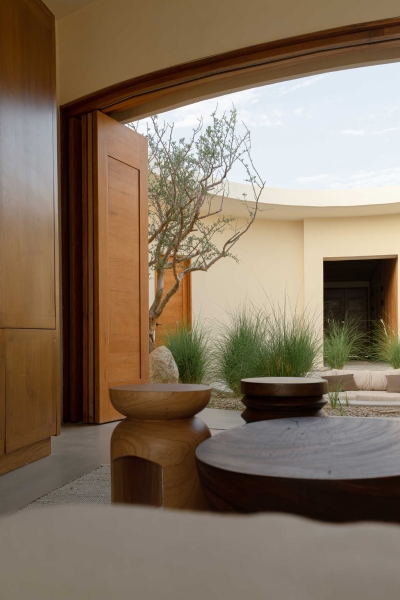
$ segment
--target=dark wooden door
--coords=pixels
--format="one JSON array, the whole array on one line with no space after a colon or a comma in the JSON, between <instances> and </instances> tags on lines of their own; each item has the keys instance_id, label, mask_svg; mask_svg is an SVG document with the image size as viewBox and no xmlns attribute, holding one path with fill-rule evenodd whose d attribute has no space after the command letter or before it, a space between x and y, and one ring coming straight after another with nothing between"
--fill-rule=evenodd
<instances>
[{"instance_id":1,"label":"dark wooden door","mask_svg":"<svg viewBox=\"0 0 400 600\"><path fill-rule=\"evenodd\" d=\"M368 296L368 287L351 287L349 288L325 288L324 293L324 322L326 326L328 320L335 320L343 322L347 318L353 318L358 320L360 332L367 332L369 319Z\"/></svg>"}]
</instances>

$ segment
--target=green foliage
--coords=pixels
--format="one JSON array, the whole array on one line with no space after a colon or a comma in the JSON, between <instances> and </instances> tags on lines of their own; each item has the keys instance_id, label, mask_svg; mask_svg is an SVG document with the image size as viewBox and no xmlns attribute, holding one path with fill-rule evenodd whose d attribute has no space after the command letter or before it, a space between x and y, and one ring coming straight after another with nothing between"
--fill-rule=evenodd
<instances>
[{"instance_id":1,"label":"green foliage","mask_svg":"<svg viewBox=\"0 0 400 600\"><path fill-rule=\"evenodd\" d=\"M179 373L179 378L182 383L187 383L200 384L205 380L208 370L210 362L209 339L209 334L208 329L197 321L192 328L186 324L179 324L174 328L166 330L162 337L163 344L171 351L177 365Z\"/></svg>"},{"instance_id":2,"label":"green foliage","mask_svg":"<svg viewBox=\"0 0 400 600\"><path fill-rule=\"evenodd\" d=\"M335 390L328 392L328 399L330 404L333 409L337 409L341 412L340 413L342 417L345 413L345 412L343 408L342 399L340 390ZM349 407L349 400L347 395L346 393L344 397L345 405Z\"/></svg>"},{"instance_id":3,"label":"green foliage","mask_svg":"<svg viewBox=\"0 0 400 600\"><path fill-rule=\"evenodd\" d=\"M219 337L214 359L217 378L226 383L235 394L240 395L240 383L243 378L278 376L303 376L313 369L320 348L313 320L306 314L299 315L294 312L289 312L285 303L284 308L272 308L269 314L263 309L241 307L230 315L230 321L219 325Z\"/></svg>"},{"instance_id":4,"label":"green foliage","mask_svg":"<svg viewBox=\"0 0 400 600\"><path fill-rule=\"evenodd\" d=\"M372 351L373 357L377 360L385 362L389 364L395 369L400 368L400 340L399 336L396 332L385 325L383 321L378 321L373 324L372 345Z\"/></svg>"},{"instance_id":5,"label":"green foliage","mask_svg":"<svg viewBox=\"0 0 400 600\"><path fill-rule=\"evenodd\" d=\"M264 318L248 307L242 306L233 311L228 322L219 324L219 334L214 355L214 363L215 377L225 383L237 395L241 395L240 384L242 378L262 376L264 371L265 357L265 344L266 326Z\"/></svg>"},{"instance_id":6,"label":"green foliage","mask_svg":"<svg viewBox=\"0 0 400 600\"><path fill-rule=\"evenodd\" d=\"M272 308L267 320L267 334L265 360L265 376L298 377L304 376L315 368L316 361L320 348L315 321L307 312L299 314L295 311L289 311L285 302L284 308Z\"/></svg>"},{"instance_id":7,"label":"green foliage","mask_svg":"<svg viewBox=\"0 0 400 600\"><path fill-rule=\"evenodd\" d=\"M324 333L324 358L325 362L330 368L343 369L344 365L350 360L355 360L359 359L366 354L366 348L367 342L366 338L359 330L359 324L357 319L348 318L342 323L336 320L329 320Z\"/></svg>"}]
</instances>

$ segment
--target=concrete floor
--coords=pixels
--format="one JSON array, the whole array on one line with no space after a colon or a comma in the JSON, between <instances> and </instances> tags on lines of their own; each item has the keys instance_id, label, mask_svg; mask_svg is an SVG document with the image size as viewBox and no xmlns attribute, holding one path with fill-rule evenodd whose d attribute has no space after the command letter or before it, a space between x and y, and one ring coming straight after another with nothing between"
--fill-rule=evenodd
<instances>
[{"instance_id":1,"label":"concrete floor","mask_svg":"<svg viewBox=\"0 0 400 600\"><path fill-rule=\"evenodd\" d=\"M94 470L102 464L106 464L110 462L109 452L111 435L118 422L99 425L68 424L63 426L61 435L52 439L52 455L6 474L0 477L0 516L14 512L53 490L62 486L77 478ZM205 409L198 415L209 427L213 435L223 430L242 425L243 421L240 416L240 412L235 411L212 409Z\"/></svg>"}]
</instances>

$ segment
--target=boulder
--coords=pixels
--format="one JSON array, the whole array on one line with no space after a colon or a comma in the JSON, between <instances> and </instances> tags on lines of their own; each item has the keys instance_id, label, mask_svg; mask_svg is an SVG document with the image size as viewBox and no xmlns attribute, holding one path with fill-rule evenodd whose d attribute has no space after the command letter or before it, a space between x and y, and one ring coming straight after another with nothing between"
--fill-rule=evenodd
<instances>
[{"instance_id":1,"label":"boulder","mask_svg":"<svg viewBox=\"0 0 400 600\"><path fill-rule=\"evenodd\" d=\"M178 383L179 379L179 373L178 368L172 354L168 348L164 346L160 346L150 353L150 383Z\"/></svg>"}]
</instances>

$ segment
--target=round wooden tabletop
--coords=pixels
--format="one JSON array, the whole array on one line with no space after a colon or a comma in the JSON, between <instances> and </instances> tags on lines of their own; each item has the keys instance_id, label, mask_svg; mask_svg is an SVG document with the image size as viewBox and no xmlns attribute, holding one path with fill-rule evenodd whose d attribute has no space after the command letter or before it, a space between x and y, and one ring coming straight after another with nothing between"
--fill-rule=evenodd
<instances>
[{"instance_id":1,"label":"round wooden tabletop","mask_svg":"<svg viewBox=\"0 0 400 600\"><path fill-rule=\"evenodd\" d=\"M291 397L303 397L320 396L327 393L327 381L321 378L301 377L265 377L261 378L241 379L241 390L243 394L258 396Z\"/></svg>"},{"instance_id":2,"label":"round wooden tabletop","mask_svg":"<svg viewBox=\"0 0 400 600\"><path fill-rule=\"evenodd\" d=\"M381 419L349 417L333 417L324 419L306 418L282 419L253 423L221 433L206 441L197 448L196 455L201 479L214 506L221 509L243 511L276 510L331 520L349 520L368 519L400 521L400 422L395 419Z\"/></svg>"}]
</instances>

